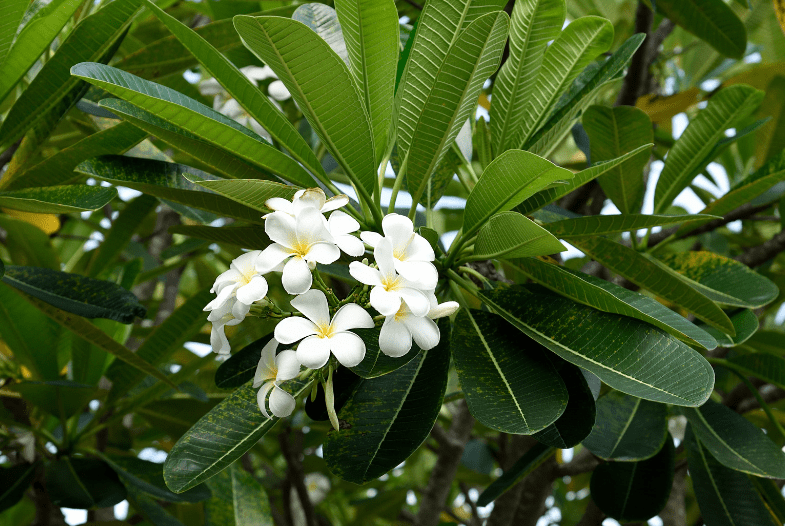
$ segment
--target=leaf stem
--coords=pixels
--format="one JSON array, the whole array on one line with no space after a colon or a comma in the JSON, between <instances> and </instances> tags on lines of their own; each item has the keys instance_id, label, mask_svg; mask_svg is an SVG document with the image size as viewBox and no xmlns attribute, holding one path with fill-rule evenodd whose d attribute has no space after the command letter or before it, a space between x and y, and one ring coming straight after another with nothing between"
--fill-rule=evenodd
<instances>
[{"instance_id":1,"label":"leaf stem","mask_svg":"<svg viewBox=\"0 0 785 526\"><path fill-rule=\"evenodd\" d=\"M398 194L402 186L403 180L407 170L408 160L408 155L399 168L392 190L392 193L388 207L388 214L394 212Z\"/></svg>"}]
</instances>

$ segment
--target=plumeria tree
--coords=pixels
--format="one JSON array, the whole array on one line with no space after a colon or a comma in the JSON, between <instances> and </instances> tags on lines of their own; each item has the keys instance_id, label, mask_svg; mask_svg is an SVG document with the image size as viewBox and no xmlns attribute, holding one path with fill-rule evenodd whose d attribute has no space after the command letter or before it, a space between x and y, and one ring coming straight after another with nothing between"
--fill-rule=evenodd
<instances>
[{"instance_id":1,"label":"plumeria tree","mask_svg":"<svg viewBox=\"0 0 785 526\"><path fill-rule=\"evenodd\" d=\"M466 524L471 526L642 523L658 516L664 525L772 525L785 523L785 414L785 338L783 329L785 149L782 2L511 0L181 2L169 0L5 0L0 7L0 276L0 525L76 523L71 510L88 510L79 522L172 525Z\"/></svg>"}]
</instances>

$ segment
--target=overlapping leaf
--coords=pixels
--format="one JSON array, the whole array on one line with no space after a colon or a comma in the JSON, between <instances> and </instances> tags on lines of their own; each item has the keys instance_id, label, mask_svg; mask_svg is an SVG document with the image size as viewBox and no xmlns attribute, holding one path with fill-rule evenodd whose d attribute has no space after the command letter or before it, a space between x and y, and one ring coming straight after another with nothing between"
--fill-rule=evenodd
<instances>
[{"instance_id":1,"label":"overlapping leaf","mask_svg":"<svg viewBox=\"0 0 785 526\"><path fill-rule=\"evenodd\" d=\"M546 255L557 253L567 250L561 242L545 229L521 214L513 211L499 213L491 217L485 225L479 231L474 250L474 258L481 259L502 258L507 259Z\"/></svg>"},{"instance_id":2,"label":"overlapping leaf","mask_svg":"<svg viewBox=\"0 0 785 526\"><path fill-rule=\"evenodd\" d=\"M244 248L257 248L269 245L270 241L261 226L237 227L213 227L201 225L178 225L171 228L169 232L220 243L227 243Z\"/></svg>"},{"instance_id":3,"label":"overlapping leaf","mask_svg":"<svg viewBox=\"0 0 785 526\"><path fill-rule=\"evenodd\" d=\"M72 186L40 187L0 192L0 206L11 209L35 213L48 213L55 214L96 210L101 208L118 195L116 189L97 186L74 185Z\"/></svg>"},{"instance_id":4,"label":"overlapping leaf","mask_svg":"<svg viewBox=\"0 0 785 526\"><path fill-rule=\"evenodd\" d=\"M207 484L212 492L212 497L205 504L205 516L206 526L274 526L273 517L271 513L268 498L262 485L250 474L241 469L237 464L233 464L227 469L219 473L209 480Z\"/></svg>"},{"instance_id":5,"label":"overlapping leaf","mask_svg":"<svg viewBox=\"0 0 785 526\"><path fill-rule=\"evenodd\" d=\"M542 443L560 449L567 449L575 446L588 436L594 426L596 413L595 408L595 400L587 381L581 369L564 361L559 360L557 372L567 388L568 402L566 409L558 419L543 430L537 432L532 436ZM551 361L556 361L552 356Z\"/></svg>"},{"instance_id":6,"label":"overlapping leaf","mask_svg":"<svg viewBox=\"0 0 785 526\"><path fill-rule=\"evenodd\" d=\"M278 197L291 200L298 188L270 181L252 179L240 180L200 180L192 175L187 179L236 202L259 211L269 212L271 210L264 205L269 198Z\"/></svg>"},{"instance_id":7,"label":"overlapping leaf","mask_svg":"<svg viewBox=\"0 0 785 526\"><path fill-rule=\"evenodd\" d=\"M555 236L562 238L602 235L617 233L634 230L675 224L703 222L718 218L715 216L702 214L666 215L624 214L620 215L602 215L573 218L544 224L543 227Z\"/></svg>"},{"instance_id":8,"label":"overlapping leaf","mask_svg":"<svg viewBox=\"0 0 785 526\"><path fill-rule=\"evenodd\" d=\"M715 49L726 56L734 58L741 58L746 50L747 34L744 24L729 6L724 2L713 0L664 0L656 3L656 8L676 24L705 41Z\"/></svg>"}]
</instances>

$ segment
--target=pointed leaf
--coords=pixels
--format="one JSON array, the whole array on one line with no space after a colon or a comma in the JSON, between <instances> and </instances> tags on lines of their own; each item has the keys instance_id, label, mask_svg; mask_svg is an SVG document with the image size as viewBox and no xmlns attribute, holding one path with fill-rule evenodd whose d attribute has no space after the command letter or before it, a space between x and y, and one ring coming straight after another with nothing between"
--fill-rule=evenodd
<instances>
[{"instance_id":1,"label":"pointed leaf","mask_svg":"<svg viewBox=\"0 0 785 526\"><path fill-rule=\"evenodd\" d=\"M544 224L543 227L555 236L567 239L574 237L604 235L659 226L712 220L717 218L716 216L699 214L671 215L650 215L627 213L620 215L602 215L578 217Z\"/></svg>"},{"instance_id":2,"label":"pointed leaf","mask_svg":"<svg viewBox=\"0 0 785 526\"><path fill-rule=\"evenodd\" d=\"M231 200L256 210L267 212L272 211L265 204L268 199L278 197L291 200L299 188L270 181L251 179L242 180L238 179L232 180L200 180L191 174L187 179L201 186L219 194Z\"/></svg>"},{"instance_id":3,"label":"pointed leaf","mask_svg":"<svg viewBox=\"0 0 785 526\"><path fill-rule=\"evenodd\" d=\"M713 0L664 0L656 2L656 8L672 21L694 35L705 41L719 52L726 56L740 59L746 50L747 36L744 24L729 6L725 2Z\"/></svg>"},{"instance_id":4,"label":"pointed leaf","mask_svg":"<svg viewBox=\"0 0 785 526\"><path fill-rule=\"evenodd\" d=\"M26 401L55 417L67 419L81 411L96 395L97 387L81 384L66 380L54 380L56 381L35 382L27 381L13 384L8 388L13 392L19 393Z\"/></svg>"},{"instance_id":5,"label":"pointed leaf","mask_svg":"<svg viewBox=\"0 0 785 526\"><path fill-rule=\"evenodd\" d=\"M785 389L785 359L781 356L764 353L751 353L731 356L728 360L732 364L733 369L741 372L748 376L754 376L766 382L781 388Z\"/></svg>"},{"instance_id":6,"label":"pointed leaf","mask_svg":"<svg viewBox=\"0 0 785 526\"><path fill-rule=\"evenodd\" d=\"M194 503L203 501L210 498L210 492L205 485L200 485L180 494L174 493L167 488L164 482L162 464L144 460L136 457L115 456L102 456L117 474L126 486L132 486L136 489L159 500L176 503Z\"/></svg>"},{"instance_id":7,"label":"pointed leaf","mask_svg":"<svg viewBox=\"0 0 785 526\"><path fill-rule=\"evenodd\" d=\"M698 353L665 333L638 320L600 312L557 296L531 293L526 288L518 286L479 295L488 306L529 337L566 360L593 373L610 386L629 394L654 401L690 406L700 405L710 396L714 382L713 370L706 360Z\"/></svg>"},{"instance_id":8,"label":"pointed leaf","mask_svg":"<svg viewBox=\"0 0 785 526\"><path fill-rule=\"evenodd\" d=\"M564 383L540 346L521 340L520 335L499 316L481 311L462 309L457 316L451 345L454 364L471 413L486 426L506 433L529 434L542 430L557 420L564 412L567 406L568 393Z\"/></svg>"},{"instance_id":9,"label":"pointed leaf","mask_svg":"<svg viewBox=\"0 0 785 526\"><path fill-rule=\"evenodd\" d=\"M127 495L127 490L120 481L117 475L106 462L93 458L73 458L67 456L46 464L45 483L49 497L55 506L82 509L111 507L125 499Z\"/></svg>"},{"instance_id":10,"label":"pointed leaf","mask_svg":"<svg viewBox=\"0 0 785 526\"><path fill-rule=\"evenodd\" d=\"M498 258L509 259L552 254L568 250L560 241L545 229L519 213L511 211L499 213L491 217L488 221L480 230L475 245L473 259L485 259Z\"/></svg>"},{"instance_id":11,"label":"pointed leaf","mask_svg":"<svg viewBox=\"0 0 785 526\"><path fill-rule=\"evenodd\" d=\"M662 448L667 436L667 406L627 395L617 391L611 391L597 400L596 405L597 414L594 426L589 436L581 443L595 455L606 460L632 462L651 458Z\"/></svg>"},{"instance_id":12,"label":"pointed leaf","mask_svg":"<svg viewBox=\"0 0 785 526\"><path fill-rule=\"evenodd\" d=\"M595 423L595 401L591 390L581 369L569 363L559 360L558 374L562 379L567 389L568 403L564 413L553 423L541 431L536 432L533 436L540 442L556 448L563 449L574 447L589 435Z\"/></svg>"},{"instance_id":13,"label":"pointed leaf","mask_svg":"<svg viewBox=\"0 0 785 526\"><path fill-rule=\"evenodd\" d=\"M35 213L49 213L56 214L99 210L117 196L116 189L97 186L79 185L72 186L40 187L4 192L0 192L0 206L11 209Z\"/></svg>"},{"instance_id":14,"label":"pointed leaf","mask_svg":"<svg viewBox=\"0 0 785 526\"><path fill-rule=\"evenodd\" d=\"M250 474L246 472L236 464L232 464L229 468L219 473L209 480L207 484L212 492L212 498L205 503L205 526L274 526L273 520L267 495L261 484Z\"/></svg>"},{"instance_id":15,"label":"pointed leaf","mask_svg":"<svg viewBox=\"0 0 785 526\"><path fill-rule=\"evenodd\" d=\"M735 336L731 337L709 326L703 326L702 328L716 339L720 347L733 347L741 344L748 340L759 329L759 322L757 317L753 311L748 309L744 309L739 312L730 316L730 318L735 330Z\"/></svg>"},{"instance_id":16,"label":"pointed leaf","mask_svg":"<svg viewBox=\"0 0 785 526\"><path fill-rule=\"evenodd\" d=\"M25 493L32 483L40 466L40 463L30 464L25 463L9 467L0 467L0 514L13 506L23 498Z\"/></svg>"}]
</instances>

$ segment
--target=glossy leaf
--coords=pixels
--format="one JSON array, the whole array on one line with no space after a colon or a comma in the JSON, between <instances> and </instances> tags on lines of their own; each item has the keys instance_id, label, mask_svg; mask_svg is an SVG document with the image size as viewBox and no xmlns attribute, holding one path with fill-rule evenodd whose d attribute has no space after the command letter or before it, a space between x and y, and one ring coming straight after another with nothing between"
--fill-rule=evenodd
<instances>
[{"instance_id":1,"label":"glossy leaf","mask_svg":"<svg viewBox=\"0 0 785 526\"><path fill-rule=\"evenodd\" d=\"M215 373L215 385L222 389L227 389L239 387L253 379L255 372L260 360L263 347L273 338L272 333L257 340L238 351L233 353L227 360L221 363Z\"/></svg>"},{"instance_id":2,"label":"glossy leaf","mask_svg":"<svg viewBox=\"0 0 785 526\"><path fill-rule=\"evenodd\" d=\"M361 193L371 195L377 183L373 134L362 96L354 82L349 68L327 43L301 22L274 17L260 17L238 16L234 19L236 28L246 46L266 64L270 66L284 84L313 129Z\"/></svg>"},{"instance_id":3,"label":"glossy leaf","mask_svg":"<svg viewBox=\"0 0 785 526\"><path fill-rule=\"evenodd\" d=\"M451 346L455 368L470 411L481 422L486 426L502 432L518 434L531 434L544 429L555 422L565 411L568 397L567 388L541 346L535 342L523 338L499 316L481 311L462 309L457 316Z\"/></svg>"},{"instance_id":4,"label":"glossy leaf","mask_svg":"<svg viewBox=\"0 0 785 526\"><path fill-rule=\"evenodd\" d=\"M741 344L748 340L759 328L759 321L753 310L745 309L729 317L735 328L735 336L731 337L711 327L707 326L701 327L714 337L720 347L733 347Z\"/></svg>"},{"instance_id":5,"label":"glossy leaf","mask_svg":"<svg viewBox=\"0 0 785 526\"><path fill-rule=\"evenodd\" d=\"M259 247L270 245L270 241L264 232L263 228L259 226L239 227L214 227L199 225L178 225L171 228L169 232L220 243L226 243L238 246L243 248L256 249Z\"/></svg>"},{"instance_id":6,"label":"glossy leaf","mask_svg":"<svg viewBox=\"0 0 785 526\"><path fill-rule=\"evenodd\" d=\"M571 364L562 361L558 369L558 373L567 388L568 404L563 414L552 424L533 435L539 442L556 448L563 449L574 447L589 435L595 423L595 401L591 390L581 369Z\"/></svg>"},{"instance_id":7,"label":"glossy leaf","mask_svg":"<svg viewBox=\"0 0 785 526\"><path fill-rule=\"evenodd\" d=\"M373 132L377 164L387 149L388 138L391 128L399 43L399 26L397 9L393 0L339 0L334 4L342 29L352 74L365 102Z\"/></svg>"},{"instance_id":8,"label":"glossy leaf","mask_svg":"<svg viewBox=\"0 0 785 526\"><path fill-rule=\"evenodd\" d=\"M4 60L12 44L17 31L29 2L26 0L11 0L3 3L0 7L0 19L2 22L0 25L0 64Z\"/></svg>"},{"instance_id":9,"label":"glossy leaf","mask_svg":"<svg viewBox=\"0 0 785 526\"><path fill-rule=\"evenodd\" d=\"M733 85L723 89L710 99L708 104L690 123L669 152L656 186L654 204L654 213L661 213L667 209L678 195L712 159L707 158L719 141L725 137L724 131L754 112L763 99L764 93L745 85Z\"/></svg>"},{"instance_id":10,"label":"glossy leaf","mask_svg":"<svg viewBox=\"0 0 785 526\"><path fill-rule=\"evenodd\" d=\"M764 526L774 526L771 516L764 503L747 476L724 466L715 459L705 445L699 441L693 431L692 426L688 426L685 436L685 444L690 475L693 481L693 486L698 505L706 523L718 526L734 526L752 524Z\"/></svg>"},{"instance_id":11,"label":"glossy leaf","mask_svg":"<svg viewBox=\"0 0 785 526\"><path fill-rule=\"evenodd\" d=\"M541 444L536 444L492 483L479 495L477 502L478 506L486 506L492 502L531 473L535 469L552 456L556 452L555 448Z\"/></svg>"},{"instance_id":12,"label":"glossy leaf","mask_svg":"<svg viewBox=\"0 0 785 526\"><path fill-rule=\"evenodd\" d=\"M592 473L590 488L592 499L602 511L610 517L623 522L634 521L645 521L657 515L664 507L670 494L674 476L675 460L675 451L673 440L666 440L660 451L650 459L629 463L610 462L599 465Z\"/></svg>"},{"instance_id":13,"label":"glossy leaf","mask_svg":"<svg viewBox=\"0 0 785 526\"><path fill-rule=\"evenodd\" d=\"M273 526L274 524L267 495L263 487L253 476L242 469L236 463L213 477L206 483L212 492L212 498L205 503L205 526Z\"/></svg>"},{"instance_id":14,"label":"glossy leaf","mask_svg":"<svg viewBox=\"0 0 785 526\"><path fill-rule=\"evenodd\" d=\"M562 220L544 224L543 227L555 236L562 238L603 235L641 229L675 224L703 222L718 218L715 216L699 214L671 215L648 215L632 214L586 216Z\"/></svg>"},{"instance_id":15,"label":"glossy leaf","mask_svg":"<svg viewBox=\"0 0 785 526\"><path fill-rule=\"evenodd\" d=\"M672 21L694 35L705 41L723 55L734 58L741 58L746 50L747 36L744 24L734 12L725 2L713 0L661 0L656 3L656 8Z\"/></svg>"},{"instance_id":16,"label":"glossy leaf","mask_svg":"<svg viewBox=\"0 0 785 526\"><path fill-rule=\"evenodd\" d=\"M702 292L691 287L686 280L634 250L608 239L600 237L572 239L572 244L613 272L669 301L693 314L704 322L729 334L733 334L734 328L729 318L711 299Z\"/></svg>"},{"instance_id":17,"label":"glossy leaf","mask_svg":"<svg viewBox=\"0 0 785 526\"><path fill-rule=\"evenodd\" d=\"M214 179L202 180L192 175L187 178L191 181L236 202L256 210L269 213L271 210L265 204L268 199L278 197L291 200L299 188L270 181L252 179L238 180L218 180Z\"/></svg>"},{"instance_id":18,"label":"glossy leaf","mask_svg":"<svg viewBox=\"0 0 785 526\"><path fill-rule=\"evenodd\" d=\"M490 111L490 126L493 149L498 155L510 148L525 115L524 111L535 82L548 42L556 38L563 25L565 17L565 0L527 0L514 3L511 17L509 58L499 70L493 90L493 100Z\"/></svg>"},{"instance_id":19,"label":"glossy leaf","mask_svg":"<svg viewBox=\"0 0 785 526\"><path fill-rule=\"evenodd\" d=\"M706 349L714 349L717 345L716 340L707 332L666 307L656 300L599 278L560 266L547 263L534 258L528 258L516 262L519 269L533 280L554 291L575 301L606 312L632 317L651 324L673 335L682 341L691 345L698 345Z\"/></svg>"},{"instance_id":20,"label":"glossy leaf","mask_svg":"<svg viewBox=\"0 0 785 526\"><path fill-rule=\"evenodd\" d=\"M134 487L135 489L153 497L158 500L176 503L195 503L209 499L211 495L209 489L204 485L200 485L180 494L174 493L166 487L163 477L162 464L153 462L130 456L115 456L104 457L110 466L117 474L125 485Z\"/></svg>"},{"instance_id":21,"label":"glossy leaf","mask_svg":"<svg viewBox=\"0 0 785 526\"><path fill-rule=\"evenodd\" d=\"M558 167L549 161L533 154L524 151L512 150L503 153L492 162L483 173L467 198L464 216L463 230L465 235L477 231L493 214L510 210L536 193L546 188L554 182L572 179L573 174L566 169Z\"/></svg>"},{"instance_id":22,"label":"glossy leaf","mask_svg":"<svg viewBox=\"0 0 785 526\"><path fill-rule=\"evenodd\" d=\"M597 400L595 424L590 435L581 443L595 455L606 460L633 462L651 458L660 451L667 436L667 406L627 395L617 391L611 391Z\"/></svg>"},{"instance_id":23,"label":"glossy leaf","mask_svg":"<svg viewBox=\"0 0 785 526\"><path fill-rule=\"evenodd\" d=\"M75 274L67 273L44 268L12 266L8 266L2 280L6 283L62 310L88 318L106 318L125 323L132 323L136 317L143 318L146 314L146 309L139 302L134 294L114 283L95 279Z\"/></svg>"},{"instance_id":24,"label":"glossy leaf","mask_svg":"<svg viewBox=\"0 0 785 526\"><path fill-rule=\"evenodd\" d=\"M728 360L732 364L733 368L749 376L753 376L779 387L785 389L785 359L781 356L775 355L764 352L762 353L750 353L731 356Z\"/></svg>"},{"instance_id":25,"label":"glossy leaf","mask_svg":"<svg viewBox=\"0 0 785 526\"><path fill-rule=\"evenodd\" d=\"M673 254L661 257L660 261L679 274L693 287L717 303L746 308L758 308L770 303L778 296L779 290L773 282L741 263L729 258L707 251Z\"/></svg>"},{"instance_id":26,"label":"glossy leaf","mask_svg":"<svg viewBox=\"0 0 785 526\"><path fill-rule=\"evenodd\" d=\"M277 141L283 145L293 156L315 174L324 175L324 170L310 147L285 116L256 85L239 70L223 55L206 40L198 34L150 2L148 6L156 16L178 40L200 63L207 73L213 76L240 105Z\"/></svg>"},{"instance_id":27,"label":"glossy leaf","mask_svg":"<svg viewBox=\"0 0 785 526\"><path fill-rule=\"evenodd\" d=\"M127 495L127 491L120 481L117 475L106 462L92 458L81 458L63 457L46 465L45 477L47 492L53 504L57 506L80 509L86 509L96 507L111 507L125 499Z\"/></svg>"},{"instance_id":28,"label":"glossy leaf","mask_svg":"<svg viewBox=\"0 0 785 526\"><path fill-rule=\"evenodd\" d=\"M261 412L257 403L257 390L247 384L235 391L204 416L181 437L172 449L164 464L164 476L167 486L176 493L185 491L203 482L226 468L257 443L262 436L274 426L278 418L267 419ZM281 384L282 388L298 398L311 390L311 382L292 380Z\"/></svg>"},{"instance_id":29,"label":"glossy leaf","mask_svg":"<svg viewBox=\"0 0 785 526\"><path fill-rule=\"evenodd\" d=\"M447 384L447 376L449 365L449 321L440 323L442 337L439 345L429 351L422 351L404 366L393 372L377 378L363 380L355 389L350 399L338 413L341 430L328 433L324 446L324 458L332 473L345 480L359 484L378 478L404 461L424 442L433 427L440 409Z\"/></svg>"},{"instance_id":30,"label":"glossy leaf","mask_svg":"<svg viewBox=\"0 0 785 526\"><path fill-rule=\"evenodd\" d=\"M24 463L9 467L0 467L0 514L13 506L23 498L25 493L32 483L40 464L30 464Z\"/></svg>"},{"instance_id":31,"label":"glossy leaf","mask_svg":"<svg viewBox=\"0 0 785 526\"><path fill-rule=\"evenodd\" d=\"M481 259L503 258L508 259L535 256L548 255L568 250L560 241L545 229L521 214L513 211L499 213L491 217L485 225L479 231L474 250L474 258Z\"/></svg>"},{"instance_id":32,"label":"glossy leaf","mask_svg":"<svg viewBox=\"0 0 785 526\"><path fill-rule=\"evenodd\" d=\"M96 210L101 208L117 196L117 190L98 186L78 185L72 186L40 187L12 191L0 192L0 207L35 213L49 213L56 214Z\"/></svg>"},{"instance_id":33,"label":"glossy leaf","mask_svg":"<svg viewBox=\"0 0 785 526\"><path fill-rule=\"evenodd\" d=\"M698 439L720 463L732 469L767 478L783 478L785 474L785 455L776 444L757 427L732 410L716 402L709 401L704 405L697 409L688 408L682 409Z\"/></svg>"},{"instance_id":34,"label":"glossy leaf","mask_svg":"<svg viewBox=\"0 0 785 526\"><path fill-rule=\"evenodd\" d=\"M69 418L84 408L96 395L96 388L93 386L81 384L65 380L56 380L44 382L20 382L9 387L11 391L19 393L25 400L57 418Z\"/></svg>"},{"instance_id":35,"label":"glossy leaf","mask_svg":"<svg viewBox=\"0 0 785 526\"><path fill-rule=\"evenodd\" d=\"M614 159L639 147L653 142L653 133L651 121L642 110L629 106L619 106L611 108L600 106L590 106L582 116L582 123L589 137L591 146L591 163L600 162ZM648 162L650 156L642 153L626 161L600 177L598 181L605 193L624 215L639 211L642 204L645 188L643 169Z\"/></svg>"},{"instance_id":36,"label":"glossy leaf","mask_svg":"<svg viewBox=\"0 0 785 526\"><path fill-rule=\"evenodd\" d=\"M638 320L600 312L557 296L531 293L525 288L518 286L479 295L488 306L529 337L566 360L593 373L610 386L629 394L654 401L697 407L708 398L713 388L714 373L707 361L698 353L665 333ZM634 361L627 358L632 355L636 356Z\"/></svg>"}]
</instances>

